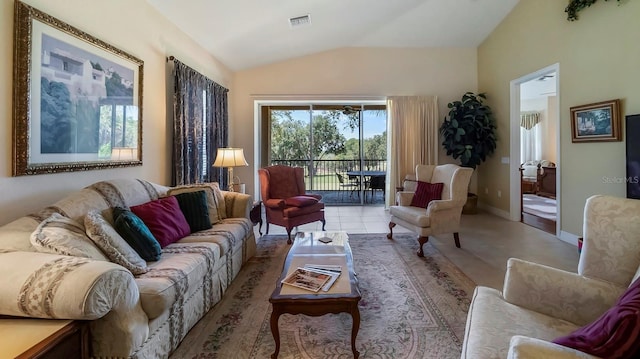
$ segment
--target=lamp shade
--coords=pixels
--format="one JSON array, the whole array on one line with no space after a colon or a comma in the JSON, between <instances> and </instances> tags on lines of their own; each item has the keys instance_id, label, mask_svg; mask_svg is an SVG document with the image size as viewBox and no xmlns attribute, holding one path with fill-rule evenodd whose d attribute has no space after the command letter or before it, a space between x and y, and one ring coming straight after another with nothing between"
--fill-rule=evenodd
<instances>
[{"instance_id":1,"label":"lamp shade","mask_svg":"<svg viewBox=\"0 0 640 359\"><path fill-rule=\"evenodd\" d=\"M228 167L249 166L244 156L243 148L218 148L216 158L213 164L214 167Z\"/></svg>"}]
</instances>

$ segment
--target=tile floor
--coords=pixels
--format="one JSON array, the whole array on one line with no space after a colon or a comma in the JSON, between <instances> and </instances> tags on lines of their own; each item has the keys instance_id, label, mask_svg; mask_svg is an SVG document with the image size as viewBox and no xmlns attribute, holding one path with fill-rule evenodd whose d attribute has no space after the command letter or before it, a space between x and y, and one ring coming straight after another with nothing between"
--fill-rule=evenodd
<instances>
[{"instance_id":1,"label":"tile floor","mask_svg":"<svg viewBox=\"0 0 640 359\"><path fill-rule=\"evenodd\" d=\"M562 241L552 235L519 222L514 222L480 211L474 215L463 215L460 234L461 248L456 248L452 234L431 237L427 245L433 245L455 264L477 284L502 289L502 285L508 258L515 257L574 272L577 270L578 258L577 247ZM349 233L388 233L389 212L381 206L334 206L325 208L326 230L343 230ZM321 222L300 226L297 230L321 230ZM282 226L270 225L270 234L287 233ZM399 226L395 226L394 233L410 232ZM258 226L255 230L258 239ZM264 235L265 226L261 227Z\"/></svg>"}]
</instances>

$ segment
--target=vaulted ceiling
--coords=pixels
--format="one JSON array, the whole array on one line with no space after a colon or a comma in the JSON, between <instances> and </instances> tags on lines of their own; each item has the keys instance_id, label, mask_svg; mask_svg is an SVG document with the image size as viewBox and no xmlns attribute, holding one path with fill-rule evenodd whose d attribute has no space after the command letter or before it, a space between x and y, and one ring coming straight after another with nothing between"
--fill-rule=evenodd
<instances>
[{"instance_id":1,"label":"vaulted ceiling","mask_svg":"<svg viewBox=\"0 0 640 359\"><path fill-rule=\"evenodd\" d=\"M232 70L241 70L332 49L348 47L477 47L516 5L519 0L278 0L274 1L254 0L146 0L156 9ZM310 15L310 24L301 26L290 26L289 18Z\"/></svg>"}]
</instances>

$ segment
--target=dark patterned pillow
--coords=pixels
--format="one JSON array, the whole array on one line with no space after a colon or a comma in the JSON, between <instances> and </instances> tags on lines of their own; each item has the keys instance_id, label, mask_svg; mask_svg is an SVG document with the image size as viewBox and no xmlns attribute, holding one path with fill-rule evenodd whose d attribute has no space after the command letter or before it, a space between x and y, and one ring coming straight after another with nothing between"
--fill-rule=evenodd
<instances>
[{"instance_id":1,"label":"dark patterned pillow","mask_svg":"<svg viewBox=\"0 0 640 359\"><path fill-rule=\"evenodd\" d=\"M204 190L201 191L187 192L175 195L181 210L183 213L189 225L191 232L192 233L212 228L211 222L209 218L209 213L207 200L207 196Z\"/></svg>"},{"instance_id":2,"label":"dark patterned pillow","mask_svg":"<svg viewBox=\"0 0 640 359\"><path fill-rule=\"evenodd\" d=\"M161 253L161 249L160 245L144 222L139 217L129 210L119 207L113 209L113 214L115 225L115 229L136 252L146 261L156 261L160 259Z\"/></svg>"}]
</instances>

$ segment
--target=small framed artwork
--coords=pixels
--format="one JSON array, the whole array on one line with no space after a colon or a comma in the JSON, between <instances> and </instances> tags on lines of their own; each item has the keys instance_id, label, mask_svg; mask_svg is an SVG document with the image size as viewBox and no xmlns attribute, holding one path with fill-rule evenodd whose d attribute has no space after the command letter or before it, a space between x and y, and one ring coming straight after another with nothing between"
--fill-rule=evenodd
<instances>
[{"instance_id":1,"label":"small framed artwork","mask_svg":"<svg viewBox=\"0 0 640 359\"><path fill-rule=\"evenodd\" d=\"M619 99L585 105L572 107L570 109L572 125L572 142L586 142L609 141L621 141L621 130L620 103Z\"/></svg>"},{"instance_id":2,"label":"small framed artwork","mask_svg":"<svg viewBox=\"0 0 640 359\"><path fill-rule=\"evenodd\" d=\"M74 27L19 1L15 1L14 24L13 165L13 175L17 176L111 168L142 165L142 101L143 61Z\"/></svg>"}]
</instances>

